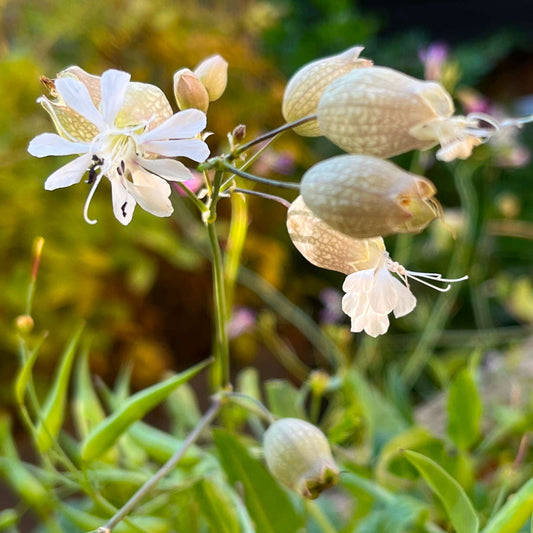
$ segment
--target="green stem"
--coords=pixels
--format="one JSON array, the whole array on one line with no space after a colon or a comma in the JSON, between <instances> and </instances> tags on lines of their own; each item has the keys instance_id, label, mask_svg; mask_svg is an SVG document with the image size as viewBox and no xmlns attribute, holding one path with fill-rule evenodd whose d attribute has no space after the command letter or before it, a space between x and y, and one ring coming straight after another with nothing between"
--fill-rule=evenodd
<instances>
[{"instance_id":1,"label":"green stem","mask_svg":"<svg viewBox=\"0 0 533 533\"><path fill-rule=\"evenodd\" d=\"M198 438L203 430L208 427L219 411L222 404L221 399L216 399L194 429L185 440L182 445L160 470L142 486L114 516L102 527L98 529L98 533L110 533L123 519L128 514L137 506L140 502L155 486L163 477L170 473L183 456L187 450Z\"/></svg>"},{"instance_id":2,"label":"green stem","mask_svg":"<svg viewBox=\"0 0 533 533\"><path fill-rule=\"evenodd\" d=\"M267 185L283 188L299 190L301 186L297 183L289 182L285 182L261 177L248 173L237 168L233 166L229 163L225 161L222 161L222 164L225 169L231 172L236 175L251 181Z\"/></svg>"},{"instance_id":3,"label":"green stem","mask_svg":"<svg viewBox=\"0 0 533 533\"><path fill-rule=\"evenodd\" d=\"M315 522L323 533L336 533L338 530L330 521L316 501L311 501L307 500L305 503L310 516L314 519Z\"/></svg>"},{"instance_id":4,"label":"green stem","mask_svg":"<svg viewBox=\"0 0 533 533\"><path fill-rule=\"evenodd\" d=\"M284 125L256 138L253 140L239 147L233 151L231 155L233 160L251 147L255 145L271 138L278 135L283 132L298 126L316 119L318 117L315 115L311 115L293 122L285 124Z\"/></svg>"},{"instance_id":5,"label":"green stem","mask_svg":"<svg viewBox=\"0 0 533 533\"><path fill-rule=\"evenodd\" d=\"M230 379L229 372L229 341L226 328L228 314L225 295L223 266L222 255L214 223L209 223L207 226L212 257L213 286L214 308L215 336L215 364L213 370L213 385L216 390L225 389L229 384Z\"/></svg>"}]
</instances>

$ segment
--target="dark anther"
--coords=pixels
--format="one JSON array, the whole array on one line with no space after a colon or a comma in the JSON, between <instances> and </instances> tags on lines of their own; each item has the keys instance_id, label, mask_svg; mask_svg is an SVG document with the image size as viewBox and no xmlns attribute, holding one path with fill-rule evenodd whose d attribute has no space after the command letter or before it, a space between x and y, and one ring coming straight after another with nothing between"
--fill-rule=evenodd
<instances>
[{"instance_id":1,"label":"dark anther","mask_svg":"<svg viewBox=\"0 0 533 533\"><path fill-rule=\"evenodd\" d=\"M87 184L93 184L97 176L96 170L92 167L89 170L88 178L86 181Z\"/></svg>"},{"instance_id":2,"label":"dark anther","mask_svg":"<svg viewBox=\"0 0 533 533\"><path fill-rule=\"evenodd\" d=\"M124 217L128 216L127 215L126 210L127 202L123 202L125 203L121 206L121 208L123 216Z\"/></svg>"},{"instance_id":3,"label":"dark anther","mask_svg":"<svg viewBox=\"0 0 533 533\"><path fill-rule=\"evenodd\" d=\"M125 171L125 164L124 160L121 160L120 166L122 171L123 174Z\"/></svg>"},{"instance_id":4,"label":"dark anther","mask_svg":"<svg viewBox=\"0 0 533 533\"><path fill-rule=\"evenodd\" d=\"M123 174L123 172L120 166L116 168L118 174L122 176Z\"/></svg>"}]
</instances>

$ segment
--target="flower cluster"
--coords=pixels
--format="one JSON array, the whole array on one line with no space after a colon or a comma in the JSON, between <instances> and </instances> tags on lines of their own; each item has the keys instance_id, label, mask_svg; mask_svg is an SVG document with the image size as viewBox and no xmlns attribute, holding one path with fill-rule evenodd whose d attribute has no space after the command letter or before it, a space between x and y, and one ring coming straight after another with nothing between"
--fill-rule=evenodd
<instances>
[{"instance_id":1,"label":"flower cluster","mask_svg":"<svg viewBox=\"0 0 533 533\"><path fill-rule=\"evenodd\" d=\"M356 47L340 54L319 60L302 67L289 81L284 95L283 112L286 120L299 121L296 132L308 136L323 135L347 153L315 164L302 177L299 196L289 208L287 222L289 233L296 247L308 260L317 266L342 272L347 275L343 288L346 293L342 301L342 310L351 317L351 330L377 336L386 332L389 326L389 313L399 318L412 311L417 301L410 289L409 278L441 291L449 290L451 282L467 279L448 280L435 273L418 273L409 271L391 259L385 249L382 237L391 234L420 232L443 211L435 198L436 188L428 179L407 172L385 159L413 150L425 150L440 144L435 157L444 161L468 158L475 147L531 121L533 118L499 120L482 112L474 111L465 116L456 115L452 98L439 82L419 80L387 67L378 66L359 57L363 47Z\"/></svg>"},{"instance_id":2,"label":"flower cluster","mask_svg":"<svg viewBox=\"0 0 533 533\"><path fill-rule=\"evenodd\" d=\"M110 181L114 215L124 226L130 222L136 205L156 216L168 216L174 211L169 198L171 191L169 182L186 182L194 178L192 172L175 157L185 157L197 162L205 161L209 154L209 149L200 133L205 129L207 104L199 106L183 103L182 93L187 90L188 100L193 100L194 92L180 82L182 76L175 76L175 92L182 111L174 113L164 93L154 85L130 81L129 73L111 69L103 73L101 77L91 75L75 65L61 72L54 81L43 77L43 82L50 91L52 100L44 96L38 100L50 115L58 133L42 133L29 143L28 152L36 157L74 155L78 157L51 174L45 182L45 189L51 190L76 184L87 173L87 182L91 187L84 209L84 216L87 222L96 223L87 216L90 202L103 176ZM205 92L207 101L217 99L225 89L228 64L219 56L213 56L198 66L195 74L191 73L197 83L196 89Z\"/></svg>"}]
</instances>

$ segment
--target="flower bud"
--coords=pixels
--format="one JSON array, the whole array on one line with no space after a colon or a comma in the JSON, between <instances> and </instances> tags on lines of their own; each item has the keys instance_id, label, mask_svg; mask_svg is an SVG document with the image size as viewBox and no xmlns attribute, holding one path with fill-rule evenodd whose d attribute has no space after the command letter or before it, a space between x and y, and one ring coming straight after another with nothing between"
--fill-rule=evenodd
<instances>
[{"instance_id":1,"label":"flower bud","mask_svg":"<svg viewBox=\"0 0 533 533\"><path fill-rule=\"evenodd\" d=\"M388 235L395 233L418 233L425 227L440 213L440 205L433 197L437 190L431 181L407 172L389 162L371 156L355 155L341 155L321 162L310 168L303 176L300 190L305 203L317 216L334 229L357 239Z\"/></svg>"},{"instance_id":2,"label":"flower bud","mask_svg":"<svg viewBox=\"0 0 533 533\"><path fill-rule=\"evenodd\" d=\"M201 62L196 68L194 72L196 76L203 84L206 89L209 96L209 101L214 101L221 97L225 90L227 85L227 76L228 64L221 55L213 55Z\"/></svg>"},{"instance_id":3,"label":"flower bud","mask_svg":"<svg viewBox=\"0 0 533 533\"><path fill-rule=\"evenodd\" d=\"M383 239L379 237L370 239L355 239L332 228L310 210L305 203L302 196L298 196L288 209L287 226L290 237L298 251L309 261L318 267L341 272L348 275L356 271L373 268L385 250Z\"/></svg>"},{"instance_id":4,"label":"flower bud","mask_svg":"<svg viewBox=\"0 0 533 533\"><path fill-rule=\"evenodd\" d=\"M292 122L316 113L319 101L325 89L331 82L357 68L372 66L372 61L365 59L358 59L363 47L353 47L339 54L321 59L307 64L295 73L289 81L285 90L282 106L282 114L287 122ZM295 128L294 131L300 135L313 137L322 135L316 119Z\"/></svg>"},{"instance_id":5,"label":"flower bud","mask_svg":"<svg viewBox=\"0 0 533 533\"><path fill-rule=\"evenodd\" d=\"M23 335L25 335L31 332L34 326L34 322L33 318L29 315L19 315L15 320L15 325L18 331Z\"/></svg>"},{"instance_id":6,"label":"flower bud","mask_svg":"<svg viewBox=\"0 0 533 533\"><path fill-rule=\"evenodd\" d=\"M264 452L268 468L276 480L299 493L303 498L314 499L318 497L322 491L336 484L339 478L339 469L333 459L327 438L317 427L303 420L292 418L285 418L272 423L264 435Z\"/></svg>"},{"instance_id":7,"label":"flower bud","mask_svg":"<svg viewBox=\"0 0 533 533\"><path fill-rule=\"evenodd\" d=\"M323 135L347 152L372 155L383 158L387 158L415 149L421 150L430 148L440 141L439 132L432 132L428 137L426 130L422 136L417 136L417 129L424 128L431 123L447 122L454 112L452 99L439 83L419 80L389 68L380 67L353 70L330 84L324 92L318 106L318 123Z\"/></svg>"},{"instance_id":8,"label":"flower bud","mask_svg":"<svg viewBox=\"0 0 533 533\"><path fill-rule=\"evenodd\" d=\"M188 109L192 108L207 112L209 104L209 97L206 89L198 77L191 71L185 68L178 71L174 74L174 94L180 110Z\"/></svg>"}]
</instances>

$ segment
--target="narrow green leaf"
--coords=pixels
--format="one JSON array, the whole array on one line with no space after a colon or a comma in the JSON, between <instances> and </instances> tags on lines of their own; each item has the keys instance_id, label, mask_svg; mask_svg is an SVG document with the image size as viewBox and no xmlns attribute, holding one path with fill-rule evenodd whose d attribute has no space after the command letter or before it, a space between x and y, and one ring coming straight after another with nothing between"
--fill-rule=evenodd
<instances>
[{"instance_id":1,"label":"narrow green leaf","mask_svg":"<svg viewBox=\"0 0 533 533\"><path fill-rule=\"evenodd\" d=\"M214 480L204 478L194 485L196 500L200 508L200 511L208 523L210 530L219 533L240 533L240 529L238 517L234 508L233 503L228 494L232 490L226 486L225 490Z\"/></svg>"},{"instance_id":2,"label":"narrow green leaf","mask_svg":"<svg viewBox=\"0 0 533 533\"><path fill-rule=\"evenodd\" d=\"M4 478L7 483L12 489L26 504L42 513L49 509L50 501L50 495L44 486L37 477L32 474L20 460L17 453L15 444L11 436L10 421L5 415L0 418L0 477Z\"/></svg>"},{"instance_id":3,"label":"narrow green leaf","mask_svg":"<svg viewBox=\"0 0 533 533\"><path fill-rule=\"evenodd\" d=\"M6 509L0 512L0 530L4 530L12 527L18 522L19 516L17 512L13 509Z\"/></svg>"},{"instance_id":4,"label":"narrow green leaf","mask_svg":"<svg viewBox=\"0 0 533 533\"><path fill-rule=\"evenodd\" d=\"M287 380L278 379L276 380L269 380L265 385L265 390L268 401L269 409L274 415L284 418L289 417L305 419L305 414L304 409L305 389L298 389Z\"/></svg>"},{"instance_id":5,"label":"narrow green leaf","mask_svg":"<svg viewBox=\"0 0 533 533\"><path fill-rule=\"evenodd\" d=\"M75 332L65 350L62 356L60 364L51 388L44 403L36 430L36 441L40 451L44 453L52 446L54 441L57 437L64 421L69 380L78 342L84 326L82 324Z\"/></svg>"},{"instance_id":6,"label":"narrow green leaf","mask_svg":"<svg viewBox=\"0 0 533 533\"><path fill-rule=\"evenodd\" d=\"M89 368L88 358L89 351L85 346L78 360L75 373L75 387L72 406L74 414L74 423L76 427L78 435L82 439L86 437L92 427L98 424L105 418L105 414L92 383Z\"/></svg>"},{"instance_id":7,"label":"narrow green leaf","mask_svg":"<svg viewBox=\"0 0 533 533\"><path fill-rule=\"evenodd\" d=\"M417 452L406 450L403 453L408 461L416 468L425 480L431 489L439 498L443 504L446 510L451 522L457 533L477 533L479 529L479 521L471 502L462 488L445 470L432 460Z\"/></svg>"},{"instance_id":8,"label":"narrow green leaf","mask_svg":"<svg viewBox=\"0 0 533 533\"><path fill-rule=\"evenodd\" d=\"M138 517L128 519L118 524L113 531L116 533L166 533L170 531L170 527L167 520L158 517L150 516L136 516ZM96 531L99 527L103 526L107 519L93 515L79 508L62 503L60 505L60 512L77 527L84 531Z\"/></svg>"},{"instance_id":9,"label":"narrow green leaf","mask_svg":"<svg viewBox=\"0 0 533 533\"><path fill-rule=\"evenodd\" d=\"M161 463L165 463L183 444L183 440L175 437L143 422L135 422L128 430L127 434L135 444L142 448L150 457ZM202 455L202 450L198 447L193 445L188 448L186 453L180 461L180 465L185 466L191 466L198 463Z\"/></svg>"},{"instance_id":10,"label":"narrow green leaf","mask_svg":"<svg viewBox=\"0 0 533 533\"><path fill-rule=\"evenodd\" d=\"M447 431L450 438L459 448L465 450L470 448L477 440L480 434L480 424L482 412L482 406L471 368L463 368L456 376L452 382L448 394L448 402L447 406L448 422L448 426Z\"/></svg>"},{"instance_id":11,"label":"narrow green leaf","mask_svg":"<svg viewBox=\"0 0 533 533\"><path fill-rule=\"evenodd\" d=\"M483 533L515 533L519 531L533 512L533 479L531 479L523 485L520 490L511 496L506 503L490 521L483 530ZM531 527L533 533L533 519Z\"/></svg>"},{"instance_id":12,"label":"narrow green leaf","mask_svg":"<svg viewBox=\"0 0 533 533\"><path fill-rule=\"evenodd\" d=\"M214 430L214 441L220 456L222 465L231 483L241 482L246 506L255 526L257 533L296 532L303 524L302 518L298 516L287 494L268 472L260 460L254 458L250 455L245 446L232 434L223 430Z\"/></svg>"},{"instance_id":13,"label":"narrow green leaf","mask_svg":"<svg viewBox=\"0 0 533 533\"><path fill-rule=\"evenodd\" d=\"M98 457L111 447L130 425L144 417L146 413L160 403L175 389L192 378L212 362L208 360L197 365L163 382L154 385L135 394L126 400L118 409L92 429L82 445L81 456L82 460L87 462Z\"/></svg>"},{"instance_id":14,"label":"narrow green leaf","mask_svg":"<svg viewBox=\"0 0 533 533\"><path fill-rule=\"evenodd\" d=\"M26 389L31 376L31 372L39 352L39 350L48 333L46 332L39 337L35 346L31 352L30 355L20 370L15 382L15 397L18 404L23 406Z\"/></svg>"}]
</instances>

